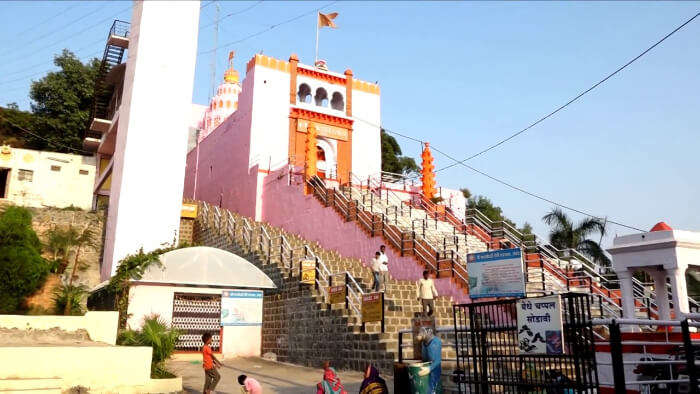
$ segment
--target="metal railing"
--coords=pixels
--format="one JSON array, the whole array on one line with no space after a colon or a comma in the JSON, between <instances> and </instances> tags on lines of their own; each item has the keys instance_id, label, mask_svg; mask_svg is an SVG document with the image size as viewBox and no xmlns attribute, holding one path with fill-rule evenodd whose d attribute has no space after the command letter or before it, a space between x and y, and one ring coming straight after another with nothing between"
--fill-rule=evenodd
<instances>
[{"instance_id":1,"label":"metal railing","mask_svg":"<svg viewBox=\"0 0 700 394\"><path fill-rule=\"evenodd\" d=\"M126 21L118 20L114 20L114 21L110 29L109 35L111 36L113 35L123 37L128 37L130 30L130 23Z\"/></svg>"},{"instance_id":2,"label":"metal railing","mask_svg":"<svg viewBox=\"0 0 700 394\"><path fill-rule=\"evenodd\" d=\"M700 340L695 333L700 326L700 314L686 314L683 320L609 319L593 319L594 331L607 331L607 337L597 333L596 345L597 353L609 353L611 357L600 357L598 364L599 371L607 369L610 373L598 373L602 376L612 376L612 381L600 380L600 385L614 388L616 393L626 393L628 388L645 393L665 392L670 393L700 393L700 365L696 365L700 354ZM646 333L625 334L626 331L645 331ZM634 369L628 368L635 365Z\"/></svg>"},{"instance_id":3,"label":"metal railing","mask_svg":"<svg viewBox=\"0 0 700 394\"><path fill-rule=\"evenodd\" d=\"M234 216L230 211L214 206L202 201L197 201L201 208L201 218L213 224L215 229L220 233L225 232L233 242L247 253L257 253L263 261L269 264L276 260L287 272L290 278L301 269L300 261L304 259L311 259L315 261L316 270L315 281L315 288L319 291L326 302L330 302L328 289L332 284L332 276L346 275L346 306L358 316L361 315L362 294L365 294L360 285L350 272L344 271L332 273L324 262L307 244L293 249L287 237L281 233L275 236L271 235L263 223L255 222L246 218Z\"/></svg>"}]
</instances>

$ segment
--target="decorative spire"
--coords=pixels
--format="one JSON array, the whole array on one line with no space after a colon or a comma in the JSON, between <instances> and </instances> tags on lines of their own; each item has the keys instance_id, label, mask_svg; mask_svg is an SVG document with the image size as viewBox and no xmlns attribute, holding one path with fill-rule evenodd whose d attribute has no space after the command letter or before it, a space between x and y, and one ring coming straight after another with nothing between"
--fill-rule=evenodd
<instances>
[{"instance_id":1,"label":"decorative spire","mask_svg":"<svg viewBox=\"0 0 700 394\"><path fill-rule=\"evenodd\" d=\"M229 63L228 68L225 72L224 77L224 81L228 83L232 83L236 84L239 83L239 76L238 72L234 69L233 64L233 59L235 55L235 51L231 51L229 54L229 59L228 57Z\"/></svg>"},{"instance_id":2,"label":"decorative spire","mask_svg":"<svg viewBox=\"0 0 700 394\"><path fill-rule=\"evenodd\" d=\"M306 179L309 179L316 175L317 175L317 132L316 128L313 123L309 122L307 129L307 136L305 148L305 175Z\"/></svg>"},{"instance_id":3,"label":"decorative spire","mask_svg":"<svg viewBox=\"0 0 700 394\"><path fill-rule=\"evenodd\" d=\"M421 155L422 159L422 166L421 170L422 178L422 192L425 199L429 199L433 198L436 192L436 185L434 169L435 169L433 162L434 160L431 153L428 142L425 142L423 151Z\"/></svg>"}]
</instances>

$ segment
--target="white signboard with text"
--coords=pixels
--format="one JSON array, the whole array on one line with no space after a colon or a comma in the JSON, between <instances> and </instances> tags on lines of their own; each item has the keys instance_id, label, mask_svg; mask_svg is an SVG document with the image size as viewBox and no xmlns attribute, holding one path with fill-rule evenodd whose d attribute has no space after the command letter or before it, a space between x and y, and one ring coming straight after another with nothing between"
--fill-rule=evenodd
<instances>
[{"instance_id":1,"label":"white signboard with text","mask_svg":"<svg viewBox=\"0 0 700 394\"><path fill-rule=\"evenodd\" d=\"M221 326L262 326L263 304L263 292L255 290L226 290L222 292L221 303Z\"/></svg>"},{"instance_id":2,"label":"white signboard with text","mask_svg":"<svg viewBox=\"0 0 700 394\"><path fill-rule=\"evenodd\" d=\"M522 256L520 248L515 248L468 254L467 259L467 271L469 278L469 294L471 298L500 297L523 297L525 294L525 287L523 269Z\"/></svg>"},{"instance_id":3,"label":"white signboard with text","mask_svg":"<svg viewBox=\"0 0 700 394\"><path fill-rule=\"evenodd\" d=\"M562 320L561 299L559 295L524 299L517 301L516 305L517 311L518 335L518 339L520 354L563 354L564 346L564 341Z\"/></svg>"}]
</instances>

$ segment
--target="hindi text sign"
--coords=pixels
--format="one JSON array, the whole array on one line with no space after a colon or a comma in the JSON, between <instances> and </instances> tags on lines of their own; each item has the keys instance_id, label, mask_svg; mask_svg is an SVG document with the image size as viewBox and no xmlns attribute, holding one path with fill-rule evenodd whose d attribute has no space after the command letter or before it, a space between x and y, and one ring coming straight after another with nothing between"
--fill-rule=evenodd
<instances>
[{"instance_id":1,"label":"hindi text sign","mask_svg":"<svg viewBox=\"0 0 700 394\"><path fill-rule=\"evenodd\" d=\"M362 323L370 322L383 321L383 293L376 292L378 293L371 293L362 295L362 302L361 309L362 319Z\"/></svg>"},{"instance_id":2,"label":"hindi text sign","mask_svg":"<svg viewBox=\"0 0 700 394\"><path fill-rule=\"evenodd\" d=\"M305 284L314 285L316 277L316 264L315 260L310 259L306 260L301 260L301 283Z\"/></svg>"},{"instance_id":3,"label":"hindi text sign","mask_svg":"<svg viewBox=\"0 0 700 394\"><path fill-rule=\"evenodd\" d=\"M344 128L325 124L316 122L311 122L316 128L318 136L330 138L343 141L348 141L348 130ZM309 121L302 119L298 119L297 126L297 131L301 132L306 133L309 125Z\"/></svg>"},{"instance_id":4,"label":"hindi text sign","mask_svg":"<svg viewBox=\"0 0 700 394\"><path fill-rule=\"evenodd\" d=\"M518 336L519 349L521 354L564 354L564 343L562 319L561 300L559 295L524 299L517 301L516 306L517 310Z\"/></svg>"},{"instance_id":5,"label":"hindi text sign","mask_svg":"<svg viewBox=\"0 0 700 394\"><path fill-rule=\"evenodd\" d=\"M329 303L332 304L345 303L346 297L346 285L340 285L338 286L330 286L328 291L329 295Z\"/></svg>"},{"instance_id":6,"label":"hindi text sign","mask_svg":"<svg viewBox=\"0 0 700 394\"><path fill-rule=\"evenodd\" d=\"M221 301L221 326L262 326L263 297L263 292L254 290L226 290L222 292Z\"/></svg>"},{"instance_id":7,"label":"hindi text sign","mask_svg":"<svg viewBox=\"0 0 700 394\"><path fill-rule=\"evenodd\" d=\"M467 271L469 278L469 292L471 298L498 297L523 297L525 294L525 288L521 248L515 248L468 254L467 259Z\"/></svg>"}]
</instances>

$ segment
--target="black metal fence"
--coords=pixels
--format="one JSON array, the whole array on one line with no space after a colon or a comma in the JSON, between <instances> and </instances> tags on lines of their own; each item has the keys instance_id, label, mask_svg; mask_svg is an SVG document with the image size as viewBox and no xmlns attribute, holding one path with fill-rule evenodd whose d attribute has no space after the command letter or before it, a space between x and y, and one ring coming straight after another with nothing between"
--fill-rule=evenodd
<instances>
[{"instance_id":1,"label":"black metal fence","mask_svg":"<svg viewBox=\"0 0 700 394\"><path fill-rule=\"evenodd\" d=\"M513 299L458 305L454 305L455 337L458 372L455 377L460 393L519 393L523 392L576 393L598 391L598 383L590 308L591 304L590 294L568 293L561 296L564 343L564 354L554 355L540 355L520 354L519 348L516 306L517 300Z\"/></svg>"}]
</instances>

